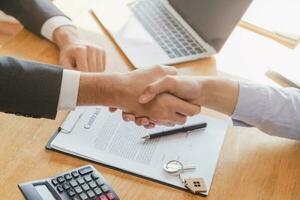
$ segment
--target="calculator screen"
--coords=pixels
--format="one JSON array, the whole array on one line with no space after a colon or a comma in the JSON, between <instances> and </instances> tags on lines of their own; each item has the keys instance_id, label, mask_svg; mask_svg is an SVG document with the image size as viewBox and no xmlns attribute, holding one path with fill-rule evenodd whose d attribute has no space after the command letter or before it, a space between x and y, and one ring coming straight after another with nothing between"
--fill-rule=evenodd
<instances>
[{"instance_id":1,"label":"calculator screen","mask_svg":"<svg viewBox=\"0 0 300 200\"><path fill-rule=\"evenodd\" d=\"M47 200L55 200L54 196L53 196L49 190L46 185L39 185L35 186L36 191L37 191L42 198L42 199Z\"/></svg>"}]
</instances>

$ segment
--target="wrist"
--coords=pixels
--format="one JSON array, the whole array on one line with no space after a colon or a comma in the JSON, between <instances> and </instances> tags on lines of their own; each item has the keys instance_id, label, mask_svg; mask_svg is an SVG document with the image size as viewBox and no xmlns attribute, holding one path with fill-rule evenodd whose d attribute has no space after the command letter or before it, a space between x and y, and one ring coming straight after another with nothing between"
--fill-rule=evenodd
<instances>
[{"instance_id":1,"label":"wrist","mask_svg":"<svg viewBox=\"0 0 300 200\"><path fill-rule=\"evenodd\" d=\"M232 115L234 111L236 106L239 93L239 86L238 82L230 80L218 78L210 78L203 81L203 91L201 99L203 101L201 102L203 106L210 108L228 115Z\"/></svg>"},{"instance_id":2,"label":"wrist","mask_svg":"<svg viewBox=\"0 0 300 200\"><path fill-rule=\"evenodd\" d=\"M200 99L201 103L202 106L209 107L210 103L211 105L212 100L215 100L215 91L214 93L215 87L215 82L214 78L206 78L208 79L200 80L202 84L202 91Z\"/></svg>"},{"instance_id":3,"label":"wrist","mask_svg":"<svg viewBox=\"0 0 300 200\"><path fill-rule=\"evenodd\" d=\"M74 43L74 40L79 37L79 34L76 28L72 26L60 26L62 27L58 27L53 33L53 40L56 45L61 49L68 45L68 44L73 43Z\"/></svg>"},{"instance_id":4,"label":"wrist","mask_svg":"<svg viewBox=\"0 0 300 200\"><path fill-rule=\"evenodd\" d=\"M119 105L121 90L121 75L117 73L81 73L80 82L77 105L100 105L105 106L118 107Z\"/></svg>"}]
</instances>

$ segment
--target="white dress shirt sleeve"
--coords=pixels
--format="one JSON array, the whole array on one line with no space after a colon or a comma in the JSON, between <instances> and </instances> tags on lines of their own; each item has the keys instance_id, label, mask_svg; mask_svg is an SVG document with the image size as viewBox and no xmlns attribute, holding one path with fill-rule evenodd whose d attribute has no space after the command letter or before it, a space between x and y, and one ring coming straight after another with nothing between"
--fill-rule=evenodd
<instances>
[{"instance_id":1,"label":"white dress shirt sleeve","mask_svg":"<svg viewBox=\"0 0 300 200\"><path fill-rule=\"evenodd\" d=\"M271 135L288 138L300 140L300 90L293 88L277 88L266 86L261 85L244 83L240 83L240 91L237 106L235 111L232 117L235 120L243 122L250 126L254 126L267 133Z\"/></svg>"},{"instance_id":2,"label":"white dress shirt sleeve","mask_svg":"<svg viewBox=\"0 0 300 200\"><path fill-rule=\"evenodd\" d=\"M58 104L58 110L73 110L76 108L77 102L78 93L80 80L80 72L71 70L65 70L67 69L63 70L62 80L60 94Z\"/></svg>"},{"instance_id":3,"label":"white dress shirt sleeve","mask_svg":"<svg viewBox=\"0 0 300 200\"><path fill-rule=\"evenodd\" d=\"M62 26L71 26L75 27L75 26L69 18L62 16L54 16L56 17L49 18L43 25L41 29L41 35L48 39L48 40L53 41L53 34L56 29Z\"/></svg>"},{"instance_id":4,"label":"white dress shirt sleeve","mask_svg":"<svg viewBox=\"0 0 300 200\"><path fill-rule=\"evenodd\" d=\"M69 70L63 70L62 80L60 93L58 105L58 110L74 110L76 107L77 103L77 99L79 87L80 77L80 72ZM56 29L62 26L74 26L69 18L62 16L56 16L47 20L43 25L41 29L41 35L42 35L46 38L51 41L53 41L53 34Z\"/></svg>"}]
</instances>

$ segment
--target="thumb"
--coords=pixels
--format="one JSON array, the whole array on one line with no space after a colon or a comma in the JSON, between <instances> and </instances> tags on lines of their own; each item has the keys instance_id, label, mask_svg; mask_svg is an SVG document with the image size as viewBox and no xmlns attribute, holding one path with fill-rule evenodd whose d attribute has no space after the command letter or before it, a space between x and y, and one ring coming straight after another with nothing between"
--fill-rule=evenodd
<instances>
[{"instance_id":1,"label":"thumb","mask_svg":"<svg viewBox=\"0 0 300 200\"><path fill-rule=\"evenodd\" d=\"M147 86L143 93L142 94L139 99L139 103L144 104L148 103L149 102L155 98L158 95L162 93L173 93L173 91L177 89L175 89L176 84L176 80L174 77L168 76L155 82Z\"/></svg>"},{"instance_id":2,"label":"thumb","mask_svg":"<svg viewBox=\"0 0 300 200\"><path fill-rule=\"evenodd\" d=\"M165 70L165 71L167 74L168 75L173 75L173 76L177 75L177 71L176 67L172 66L163 66Z\"/></svg>"}]
</instances>

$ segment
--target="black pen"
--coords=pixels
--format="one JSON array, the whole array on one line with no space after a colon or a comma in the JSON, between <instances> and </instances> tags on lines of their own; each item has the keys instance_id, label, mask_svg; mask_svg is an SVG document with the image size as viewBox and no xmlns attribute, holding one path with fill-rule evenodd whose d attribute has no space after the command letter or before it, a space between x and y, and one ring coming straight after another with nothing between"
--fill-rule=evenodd
<instances>
[{"instance_id":1,"label":"black pen","mask_svg":"<svg viewBox=\"0 0 300 200\"><path fill-rule=\"evenodd\" d=\"M151 134L141 137L143 139L152 139L165 136L177 134L181 133L185 133L196 130L200 129L205 128L207 127L207 123L199 123L201 124L196 124L185 126L179 128L175 128L170 130L160 132Z\"/></svg>"}]
</instances>

